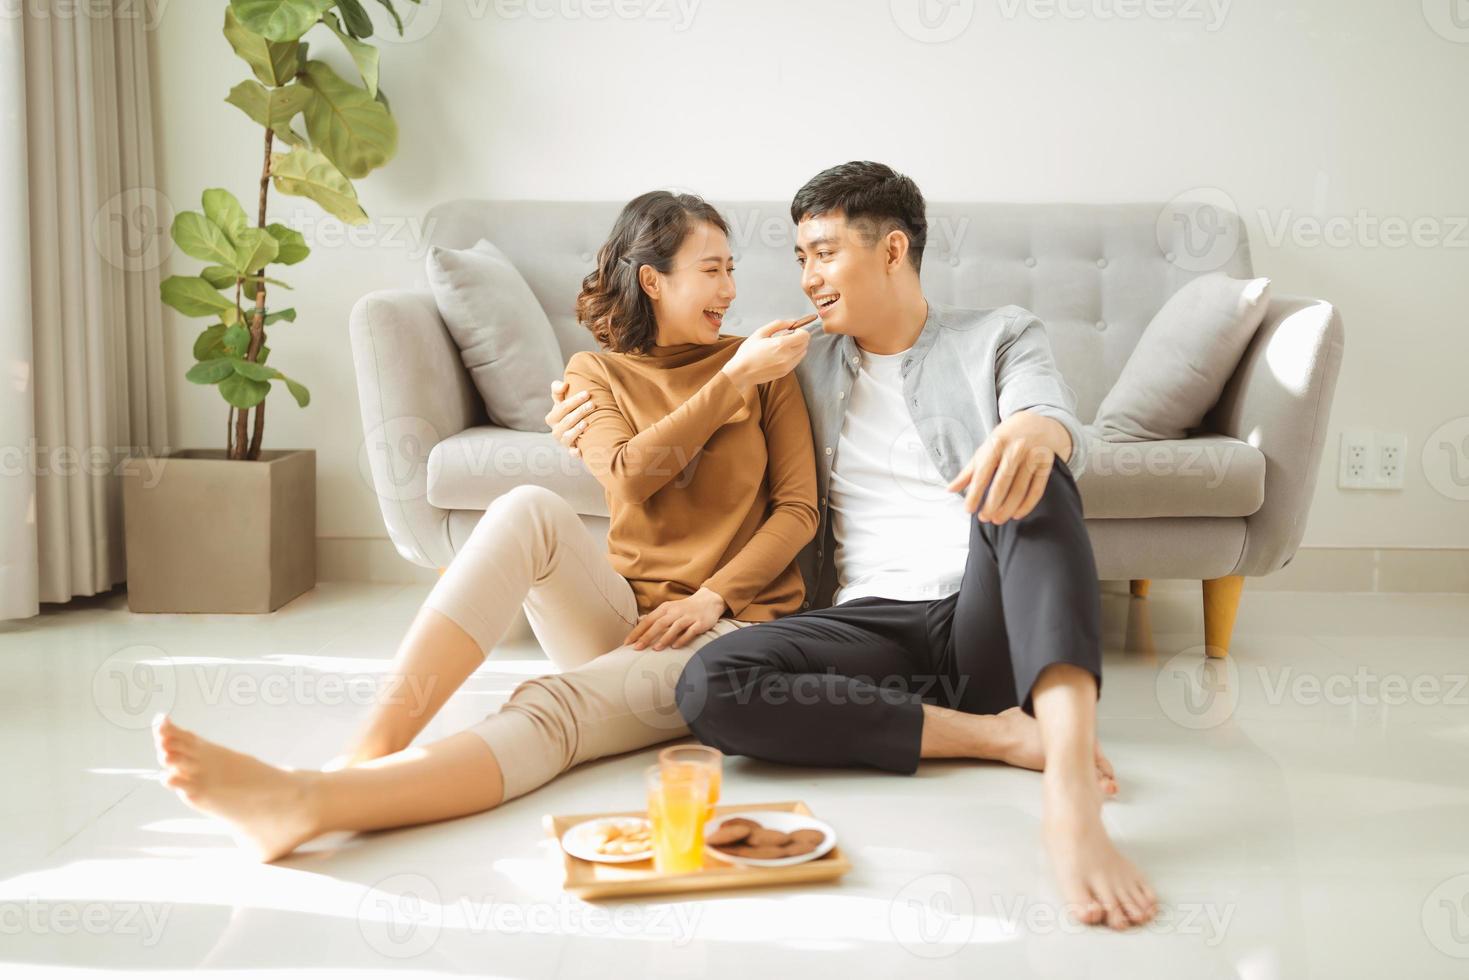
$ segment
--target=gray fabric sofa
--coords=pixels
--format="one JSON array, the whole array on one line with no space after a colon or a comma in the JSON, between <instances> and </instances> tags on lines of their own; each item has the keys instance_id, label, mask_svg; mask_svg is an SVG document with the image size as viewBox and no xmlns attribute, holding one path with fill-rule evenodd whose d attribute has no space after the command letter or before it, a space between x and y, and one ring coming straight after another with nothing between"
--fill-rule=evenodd
<instances>
[{"instance_id":1,"label":"gray fabric sofa","mask_svg":"<svg viewBox=\"0 0 1469 980\"><path fill-rule=\"evenodd\" d=\"M1266 317L1217 403L1190 438L1158 443L1091 443L1088 468L1078 480L1101 579L1131 579L1134 594L1144 596L1151 577L1202 580L1208 653L1226 654L1244 577L1269 574L1289 563L1300 543L1317 477L1344 342L1339 312L1324 300L1281 295L1277 288ZM1253 276L1247 233L1236 215L1211 207L1179 215L1177 204L930 203L930 235L923 266L924 289L939 302L975 308L1019 304L1043 318L1061 372L1076 393L1081 420L1090 422L1147 324L1169 295L1194 276L1218 269L1240 279ZM572 503L591 528L605 532L606 507L600 485L546 433L510 431L492 424L426 287L372 291L353 307L350 328L368 462L389 535L402 556L425 567L446 567L491 501L522 482L547 486ZM425 217L429 243L464 248L486 236L510 257L535 292L553 325L564 358L596 345L572 314L579 283L620 208L620 202L465 201L440 204ZM783 202L726 202L719 205L730 223L739 296L724 329L742 334L769 320L807 312L792 252L794 233Z\"/></svg>"}]
</instances>

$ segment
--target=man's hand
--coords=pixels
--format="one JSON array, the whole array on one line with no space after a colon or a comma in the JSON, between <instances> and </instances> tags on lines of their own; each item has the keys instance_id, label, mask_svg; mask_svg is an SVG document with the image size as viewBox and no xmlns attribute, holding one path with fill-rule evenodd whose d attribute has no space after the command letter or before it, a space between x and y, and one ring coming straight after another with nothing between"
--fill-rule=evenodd
<instances>
[{"instance_id":1,"label":"man's hand","mask_svg":"<svg viewBox=\"0 0 1469 980\"><path fill-rule=\"evenodd\" d=\"M639 619L638 623L625 639L623 644L630 644L641 651L651 645L656 651L669 646L682 647L714 626L725 612L726 604L722 597L708 588L702 588L687 598L665 602Z\"/></svg>"},{"instance_id":2,"label":"man's hand","mask_svg":"<svg viewBox=\"0 0 1469 980\"><path fill-rule=\"evenodd\" d=\"M553 406L544 419L556 440L569 450L570 456L579 456L578 442L585 429L585 416L591 409L589 393L584 391L569 399L565 397L569 386L563 379L552 383Z\"/></svg>"},{"instance_id":3,"label":"man's hand","mask_svg":"<svg viewBox=\"0 0 1469 980\"><path fill-rule=\"evenodd\" d=\"M979 520L999 524L1027 516L1044 494L1056 457L1064 452L1069 458L1071 438L1064 425L1051 418L1019 410L997 426L960 473L947 487L948 491L965 493L965 510L975 513L987 483L990 489L978 514Z\"/></svg>"}]
</instances>

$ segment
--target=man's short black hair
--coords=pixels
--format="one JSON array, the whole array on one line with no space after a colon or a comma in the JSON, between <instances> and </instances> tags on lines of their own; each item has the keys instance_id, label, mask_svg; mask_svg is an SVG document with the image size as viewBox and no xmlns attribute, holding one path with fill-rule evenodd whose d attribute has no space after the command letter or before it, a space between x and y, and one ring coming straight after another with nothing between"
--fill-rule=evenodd
<instances>
[{"instance_id":1,"label":"man's short black hair","mask_svg":"<svg viewBox=\"0 0 1469 980\"><path fill-rule=\"evenodd\" d=\"M916 272L920 269L927 233L926 206L920 190L912 180L884 164L868 161L853 161L829 168L815 176L798 191L792 203L791 214L794 223L799 224L803 219L841 211L850 227L871 224L879 237L895 229L902 230L911 242L908 254Z\"/></svg>"}]
</instances>

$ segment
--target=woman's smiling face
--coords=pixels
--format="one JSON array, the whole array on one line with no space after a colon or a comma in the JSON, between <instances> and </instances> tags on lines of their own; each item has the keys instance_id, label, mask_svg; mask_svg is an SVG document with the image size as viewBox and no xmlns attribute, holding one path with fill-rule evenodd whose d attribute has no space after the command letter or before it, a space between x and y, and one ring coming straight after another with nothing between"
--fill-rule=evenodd
<instances>
[{"instance_id":1,"label":"woman's smiling face","mask_svg":"<svg viewBox=\"0 0 1469 980\"><path fill-rule=\"evenodd\" d=\"M685 236L668 273L659 273L648 265L639 270L641 282L651 301L657 325L657 345L668 346L689 343L711 344L717 340L725 314L735 298L734 262L725 233L710 223L700 221Z\"/></svg>"}]
</instances>

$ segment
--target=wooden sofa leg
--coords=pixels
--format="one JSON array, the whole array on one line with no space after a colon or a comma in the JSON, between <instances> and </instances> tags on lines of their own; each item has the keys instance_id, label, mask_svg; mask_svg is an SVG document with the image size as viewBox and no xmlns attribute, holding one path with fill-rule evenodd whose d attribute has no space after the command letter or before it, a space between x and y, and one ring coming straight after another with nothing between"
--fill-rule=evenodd
<instances>
[{"instance_id":1,"label":"wooden sofa leg","mask_svg":"<svg viewBox=\"0 0 1469 980\"><path fill-rule=\"evenodd\" d=\"M1206 654L1211 657L1221 658L1228 655L1234 625L1244 582L1244 576L1228 576L1202 581L1204 611Z\"/></svg>"},{"instance_id":2,"label":"wooden sofa leg","mask_svg":"<svg viewBox=\"0 0 1469 980\"><path fill-rule=\"evenodd\" d=\"M1134 579L1130 581L1130 591L1132 596L1142 598L1146 598L1149 590L1150 580L1144 579Z\"/></svg>"}]
</instances>

